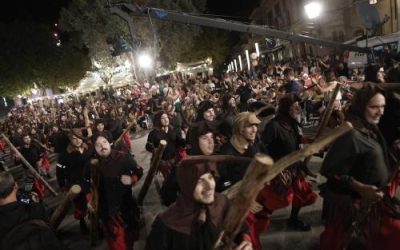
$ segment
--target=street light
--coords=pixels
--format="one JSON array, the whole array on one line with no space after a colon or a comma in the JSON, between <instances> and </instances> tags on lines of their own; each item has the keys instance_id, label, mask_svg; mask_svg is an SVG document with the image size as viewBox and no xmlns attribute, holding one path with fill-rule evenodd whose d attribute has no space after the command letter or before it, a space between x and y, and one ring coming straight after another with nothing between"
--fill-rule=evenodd
<instances>
[{"instance_id":1,"label":"street light","mask_svg":"<svg viewBox=\"0 0 400 250\"><path fill-rule=\"evenodd\" d=\"M255 46L257 57L261 56L260 55L259 48L259 44L257 43L255 43Z\"/></svg>"},{"instance_id":2,"label":"street light","mask_svg":"<svg viewBox=\"0 0 400 250\"><path fill-rule=\"evenodd\" d=\"M247 64L248 68L248 70L249 72L251 68L250 65L250 61L249 54L248 50L245 50Z\"/></svg>"},{"instance_id":3,"label":"street light","mask_svg":"<svg viewBox=\"0 0 400 250\"><path fill-rule=\"evenodd\" d=\"M138 62L140 67L147 69L151 67L152 65L152 58L147 54L140 54L138 57Z\"/></svg>"},{"instance_id":4,"label":"street light","mask_svg":"<svg viewBox=\"0 0 400 250\"><path fill-rule=\"evenodd\" d=\"M238 71L237 64L236 58L235 60L234 58L234 62L235 72L237 72Z\"/></svg>"},{"instance_id":5,"label":"street light","mask_svg":"<svg viewBox=\"0 0 400 250\"><path fill-rule=\"evenodd\" d=\"M321 13L322 9L322 5L318 2L310 2L304 6L305 11L309 19L312 19L318 17Z\"/></svg>"}]
</instances>

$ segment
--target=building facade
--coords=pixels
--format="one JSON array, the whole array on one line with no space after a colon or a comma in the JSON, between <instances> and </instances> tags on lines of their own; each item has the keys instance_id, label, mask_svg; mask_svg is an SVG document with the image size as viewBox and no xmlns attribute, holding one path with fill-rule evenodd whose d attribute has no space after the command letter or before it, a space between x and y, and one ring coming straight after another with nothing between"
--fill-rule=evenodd
<instances>
[{"instance_id":1,"label":"building facade","mask_svg":"<svg viewBox=\"0 0 400 250\"><path fill-rule=\"evenodd\" d=\"M351 40L366 34L366 27L362 17L358 15L357 6L360 1L364 1L368 2L372 0L313 0L322 4L322 11L318 17L311 19L308 18L305 12L304 6L312 0L261 0L259 6L254 10L250 16L252 24L266 25L272 28L332 41L343 42ZM328 48L302 43L292 43L289 41L279 41L276 51L269 51L265 43L261 43L264 47L263 52L272 52L267 54L273 59L288 58L309 56L322 56L328 54L342 52L332 48ZM375 35L383 35L393 33L399 31L400 25L398 18L400 0L378 0L373 5L378 11L381 21L387 14L386 21L376 30ZM255 42L265 41L265 37L250 36L247 43L241 47L248 47Z\"/></svg>"}]
</instances>

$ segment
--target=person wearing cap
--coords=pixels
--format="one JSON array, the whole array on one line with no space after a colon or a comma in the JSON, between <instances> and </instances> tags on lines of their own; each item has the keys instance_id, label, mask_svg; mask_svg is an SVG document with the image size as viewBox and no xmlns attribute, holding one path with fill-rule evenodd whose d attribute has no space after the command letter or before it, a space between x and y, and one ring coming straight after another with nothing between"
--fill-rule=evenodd
<instances>
[{"instance_id":1,"label":"person wearing cap","mask_svg":"<svg viewBox=\"0 0 400 250\"><path fill-rule=\"evenodd\" d=\"M96 164L91 164L87 170L92 171L96 171L99 178L97 211L102 222L104 235L106 241L110 250L133 250L134 242L138 239L139 233L139 220L140 212L136 200L132 194L132 188L143 175L143 169L139 166L131 155L112 149L108 138L102 135L99 135L93 138L93 141L98 161ZM89 203L89 209L92 209L90 200ZM88 177L90 174L87 172L84 174Z\"/></svg>"},{"instance_id":2,"label":"person wearing cap","mask_svg":"<svg viewBox=\"0 0 400 250\"><path fill-rule=\"evenodd\" d=\"M74 208L74 218L80 221L80 225L81 231L86 233L88 230L84 219L87 211L87 202L85 197L88 192L88 182L84 178L84 168L89 161L93 151L83 140L82 133L80 129L75 128L70 131L68 135L70 142L66 149L61 153L57 164L56 173L58 184L62 192L66 192L72 185L77 184L82 187L82 192L73 200Z\"/></svg>"},{"instance_id":3,"label":"person wearing cap","mask_svg":"<svg viewBox=\"0 0 400 250\"><path fill-rule=\"evenodd\" d=\"M198 106L197 113L196 122L203 120L205 120L211 122L215 120L215 114L214 105L211 101L207 100L203 100Z\"/></svg>"},{"instance_id":4,"label":"person wearing cap","mask_svg":"<svg viewBox=\"0 0 400 250\"><path fill-rule=\"evenodd\" d=\"M295 78L294 70L291 68L286 68L283 72L284 77L286 81L286 85L285 83L284 88L285 93L299 93L303 88L303 87Z\"/></svg>"},{"instance_id":5,"label":"person wearing cap","mask_svg":"<svg viewBox=\"0 0 400 250\"><path fill-rule=\"evenodd\" d=\"M237 115L234 121L233 128L233 134L229 141L223 145L219 153L222 155L230 155L248 157L252 158L257 153L262 152L258 141L257 134L258 129L257 127L261 122L253 112L242 112ZM218 170L221 176L217 189L219 191L225 190L227 188L242 179L248 167L249 163L227 163L219 166Z\"/></svg>"},{"instance_id":6,"label":"person wearing cap","mask_svg":"<svg viewBox=\"0 0 400 250\"><path fill-rule=\"evenodd\" d=\"M227 213L229 206L227 199L224 195L215 192L216 183L214 177L216 173L216 169L215 164L203 161L195 163L183 160L177 168L177 180L181 191L176 202L165 211L159 214L153 223L152 228L146 242L145 250L182 250L186 249L197 250L205 250L212 249L217 240L223 225L224 219ZM252 250L252 246L245 233L241 233L236 240L237 245L233 250Z\"/></svg>"}]
</instances>

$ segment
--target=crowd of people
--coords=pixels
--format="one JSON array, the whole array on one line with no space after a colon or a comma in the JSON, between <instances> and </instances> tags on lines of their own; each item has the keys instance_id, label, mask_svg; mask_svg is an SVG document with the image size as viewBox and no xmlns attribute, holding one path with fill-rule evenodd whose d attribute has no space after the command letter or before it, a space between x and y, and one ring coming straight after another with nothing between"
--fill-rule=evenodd
<instances>
[{"instance_id":1,"label":"crowd of people","mask_svg":"<svg viewBox=\"0 0 400 250\"><path fill-rule=\"evenodd\" d=\"M211 249L219 238L227 212L230 208L229 200L221 193L243 179L252 158L259 153L267 154L275 161L311 143L314 138L305 138L302 128L317 125L332 99L333 111L327 126L334 128L346 121L352 122L353 128L333 143L326 151L320 173L328 180L321 186L318 195L308 181L316 177L302 160L291 165L264 186L251 206L246 220L235 240L235 250L269 249L260 242L260 235L269 229L271 216L277 209L292 206L287 222L288 229L306 232L311 230L310 224L301 219L301 208L314 204L319 194L324 200L322 215L325 227L320 239L320 249L396 249L399 243L400 219L399 202L395 195L400 181L397 162L400 155L400 100L393 88L389 90L385 82L399 82L396 62L388 60L388 64L370 65L361 69L349 69L346 64L331 55L320 58L299 59L259 67L252 72L235 72L185 79L179 75L115 89L101 89L82 95L67 96L62 103L48 102L37 102L11 110L1 126L1 131L19 151L14 158L16 165L21 163L25 170L23 178L17 181L3 165L0 174L0 250L13 249L8 242L20 245L37 244L38 249L63 249L48 223L48 215L43 207L46 186L28 168L32 168L47 180L54 178L48 154L57 154L55 175L60 192L67 192L74 185L79 185L83 191L73 200L74 214L83 235L90 231L85 218L90 214L98 214L101 235L111 250L132 250L141 228L140 207L132 193L132 188L143 175L143 169L135 160L130 134L142 130L150 130L145 148L154 155L162 140L168 142L157 167L163 181L159 194L165 210L156 217L146 241L146 249ZM40 228L41 237L30 234L31 240L22 241L15 240L16 229L21 230L21 225L25 228ZM235 161L191 160L190 156L208 156L229 155L237 157ZM4 154L7 147L6 141L1 140L0 151ZM356 89L352 83L369 82Z\"/></svg>"}]
</instances>

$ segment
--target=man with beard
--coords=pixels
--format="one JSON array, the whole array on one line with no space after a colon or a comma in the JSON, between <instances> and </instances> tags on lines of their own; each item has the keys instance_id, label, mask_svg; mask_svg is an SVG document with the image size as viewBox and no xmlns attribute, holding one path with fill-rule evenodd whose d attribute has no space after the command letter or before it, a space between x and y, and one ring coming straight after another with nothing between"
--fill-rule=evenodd
<instances>
[{"instance_id":1,"label":"man with beard","mask_svg":"<svg viewBox=\"0 0 400 250\"><path fill-rule=\"evenodd\" d=\"M260 152L260 146L257 139L257 127L260 121L253 112L242 112L237 115L234 121L233 128L233 134L229 141L223 145L220 151L220 155L230 155L247 157L252 158L255 154ZM223 190L234 184L242 179L248 167L249 163L238 163L226 163L217 167L221 177L217 189L218 191Z\"/></svg>"},{"instance_id":2,"label":"man with beard","mask_svg":"<svg viewBox=\"0 0 400 250\"><path fill-rule=\"evenodd\" d=\"M99 178L98 194L99 192L98 209L99 217L103 223L103 231L110 250L133 250L134 241L138 239L139 233L139 210L136 201L132 195L132 187L140 178L143 174L143 170L137 164L130 154L125 154L116 150L112 150L108 139L101 135L94 138L94 144L99 163L91 166L90 171L96 171Z\"/></svg>"},{"instance_id":3,"label":"man with beard","mask_svg":"<svg viewBox=\"0 0 400 250\"><path fill-rule=\"evenodd\" d=\"M29 163L35 170L44 175L46 171L41 166L41 154L44 152L34 144L32 144L31 138L29 134L24 134L22 138L23 140L23 144L20 151L22 155ZM37 179L33 175L27 168L27 166L23 166L27 169L25 171L24 186L25 184L24 190L28 192L35 191L38 195L41 201L44 197L44 184Z\"/></svg>"},{"instance_id":4,"label":"man with beard","mask_svg":"<svg viewBox=\"0 0 400 250\"><path fill-rule=\"evenodd\" d=\"M200 162L194 163L183 160L177 168L177 180L181 191L176 202L172 205L164 212L158 215L153 223L151 231L147 239L146 250L180 250L184 249L199 250L205 250L212 249L214 244L218 238L226 214L229 208L227 198L220 194L215 192L216 183L214 177L216 170L215 165L207 162ZM252 250L252 246L248 239L247 234L243 233L236 239L237 246L233 250Z\"/></svg>"},{"instance_id":5,"label":"man with beard","mask_svg":"<svg viewBox=\"0 0 400 250\"><path fill-rule=\"evenodd\" d=\"M80 220L80 227L82 232L86 233L88 230L84 219L87 211L87 206L86 195L88 192L88 182L84 178L84 169L89 160L93 150L89 149L88 145L83 142L81 130L76 128L71 130L68 135L70 143L61 155L60 155L56 170L57 181L60 188L63 192L67 191L72 185L77 184L82 187L82 191L73 201L75 211L74 214L75 219Z\"/></svg>"}]
</instances>

